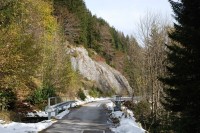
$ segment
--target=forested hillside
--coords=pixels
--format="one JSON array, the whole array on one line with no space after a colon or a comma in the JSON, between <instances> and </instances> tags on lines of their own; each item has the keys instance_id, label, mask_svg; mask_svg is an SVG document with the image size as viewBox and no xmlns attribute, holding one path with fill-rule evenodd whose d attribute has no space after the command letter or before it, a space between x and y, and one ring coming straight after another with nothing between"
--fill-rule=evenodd
<instances>
[{"instance_id":1,"label":"forested hillside","mask_svg":"<svg viewBox=\"0 0 200 133\"><path fill-rule=\"evenodd\" d=\"M105 59L108 64L115 66L119 68L120 68L120 64L116 61L116 56L121 55L126 51L128 43L129 43L129 37L127 36L125 37L123 33L118 31L113 27L110 27L108 23L103 19L102 18L98 18L94 15L92 15L90 11L87 9L83 0L54 0L54 14L58 21L61 25L65 36L70 43L74 45L82 45L89 49L93 49L94 50Z\"/></svg>"},{"instance_id":2,"label":"forested hillside","mask_svg":"<svg viewBox=\"0 0 200 133\"><path fill-rule=\"evenodd\" d=\"M20 0L14 1L7 0L3 1L0 1L0 77L0 108L2 111L6 110L17 109L19 104L23 101L26 101L40 108L46 105L46 101L49 96L65 96L71 99L78 97L80 89L83 85L82 81L83 77L76 72L72 70L69 55L66 54L66 49L75 46L84 46L89 52L90 57L97 61L104 61L113 67L124 73L124 59L126 58L127 48L131 41L128 36L126 38L123 33L118 31L114 27L110 27L106 21L91 14L91 12L87 9L83 0L36 0ZM99 54L94 54L95 51Z\"/></svg>"}]
</instances>

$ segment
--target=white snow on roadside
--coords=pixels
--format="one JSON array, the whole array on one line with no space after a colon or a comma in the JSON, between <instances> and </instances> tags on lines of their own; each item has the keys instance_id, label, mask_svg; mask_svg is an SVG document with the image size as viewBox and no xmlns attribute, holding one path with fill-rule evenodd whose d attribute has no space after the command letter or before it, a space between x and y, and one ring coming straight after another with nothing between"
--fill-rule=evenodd
<instances>
[{"instance_id":1,"label":"white snow on roadside","mask_svg":"<svg viewBox=\"0 0 200 133\"><path fill-rule=\"evenodd\" d=\"M33 133L36 133L44 129L45 129L53 124L54 122L50 120L45 120L47 121L44 121L36 123L22 123L12 122L8 124L0 124L0 133L29 133L27 132L31 133L29 132Z\"/></svg>"},{"instance_id":2,"label":"white snow on roadside","mask_svg":"<svg viewBox=\"0 0 200 133\"><path fill-rule=\"evenodd\" d=\"M121 111L114 111L116 112L112 112L112 117L115 118L121 118L123 116L123 112Z\"/></svg>"},{"instance_id":3,"label":"white snow on roadside","mask_svg":"<svg viewBox=\"0 0 200 133\"><path fill-rule=\"evenodd\" d=\"M140 127L138 123L137 123L132 119L122 117L120 120L120 125L118 127L110 129L116 133L145 133L145 130Z\"/></svg>"},{"instance_id":4,"label":"white snow on roadside","mask_svg":"<svg viewBox=\"0 0 200 133\"><path fill-rule=\"evenodd\" d=\"M110 102L106 104L107 109L113 111L114 111L114 103L112 102Z\"/></svg>"},{"instance_id":5,"label":"white snow on roadside","mask_svg":"<svg viewBox=\"0 0 200 133\"><path fill-rule=\"evenodd\" d=\"M27 113L27 116L30 117L37 117L35 116L44 117L48 117L48 114L44 111L35 111L35 113L31 112Z\"/></svg>"},{"instance_id":6,"label":"white snow on roadside","mask_svg":"<svg viewBox=\"0 0 200 133\"><path fill-rule=\"evenodd\" d=\"M141 126L139 123L135 122L135 118L132 116L134 116L132 111L128 110L126 110L127 116L127 117L124 116L125 112L119 111L113 111L114 110L113 107L114 109L114 105L111 101L111 103L106 104L106 107L110 110L112 110L112 111L111 117L114 118L118 118L120 121L119 126L115 127L116 128L111 128L112 131L116 133L145 133L145 131ZM122 110L124 109L126 108L122 108Z\"/></svg>"},{"instance_id":7,"label":"white snow on roadside","mask_svg":"<svg viewBox=\"0 0 200 133\"><path fill-rule=\"evenodd\" d=\"M88 96L86 96L86 99L84 101L76 99L77 102L73 104L72 105L72 106L76 106L85 104L91 102L104 100L108 100L110 98L101 98L103 97L99 98L95 98Z\"/></svg>"}]
</instances>

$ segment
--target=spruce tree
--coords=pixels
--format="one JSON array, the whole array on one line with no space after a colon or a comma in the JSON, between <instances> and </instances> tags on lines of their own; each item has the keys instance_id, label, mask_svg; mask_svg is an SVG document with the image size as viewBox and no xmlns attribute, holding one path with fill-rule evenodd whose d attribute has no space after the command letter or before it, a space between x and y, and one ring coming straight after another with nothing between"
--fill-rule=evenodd
<instances>
[{"instance_id":1,"label":"spruce tree","mask_svg":"<svg viewBox=\"0 0 200 133\"><path fill-rule=\"evenodd\" d=\"M166 109L175 114L176 122L175 120L176 125L178 123L179 126L174 126L174 131L183 133L185 132L189 133L190 132L195 133L200 132L200 43L200 18L199 20L200 14L200 0L181 0L176 2L169 0L174 12L174 17L176 21L174 24L174 30L168 34L171 39L172 39L173 43L172 45L168 46L168 59L169 63L167 66L168 76L162 79L166 86L165 91L165 98L163 104Z\"/></svg>"}]
</instances>

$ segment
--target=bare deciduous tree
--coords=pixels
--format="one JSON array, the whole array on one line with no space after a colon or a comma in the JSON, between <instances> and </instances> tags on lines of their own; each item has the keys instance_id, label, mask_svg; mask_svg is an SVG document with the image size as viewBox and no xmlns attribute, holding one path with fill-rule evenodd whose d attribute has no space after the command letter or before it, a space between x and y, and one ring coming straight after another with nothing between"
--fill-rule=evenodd
<instances>
[{"instance_id":1,"label":"bare deciduous tree","mask_svg":"<svg viewBox=\"0 0 200 133\"><path fill-rule=\"evenodd\" d=\"M143 47L144 50L143 55L144 56L143 60L143 64L141 68L142 73L143 87L140 87L145 90L143 95L151 104L152 113L152 117L156 120L158 115L159 115L159 111L162 107L160 103L161 95L161 94L163 90L163 84L159 81L159 77L163 76L166 72L165 67L165 61L166 57L165 48L165 44L169 43L168 41L168 37L167 32L169 25L168 21L165 20L167 19L163 19L161 15L156 15L151 13L147 13L145 17L140 20L138 33L139 37L139 42Z\"/></svg>"}]
</instances>

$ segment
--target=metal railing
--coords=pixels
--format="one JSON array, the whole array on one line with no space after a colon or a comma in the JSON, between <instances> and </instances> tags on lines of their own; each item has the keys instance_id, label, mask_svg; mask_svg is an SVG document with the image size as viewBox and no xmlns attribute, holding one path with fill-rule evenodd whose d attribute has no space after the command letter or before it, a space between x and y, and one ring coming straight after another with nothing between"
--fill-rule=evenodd
<instances>
[{"instance_id":1,"label":"metal railing","mask_svg":"<svg viewBox=\"0 0 200 133\"><path fill-rule=\"evenodd\" d=\"M51 115L53 111L55 114L55 116L58 115L59 111L62 110L66 109L67 107L70 108L72 107L72 103L74 103L77 101L63 101L59 103L58 102L58 97L49 97L48 100L48 104L45 109L45 112L49 113L48 114L48 119L50 119L52 115Z\"/></svg>"}]
</instances>

